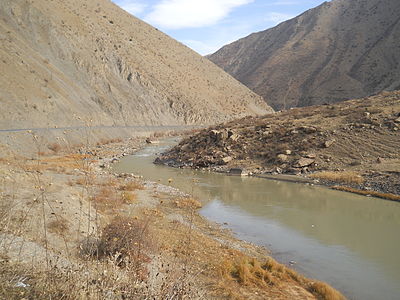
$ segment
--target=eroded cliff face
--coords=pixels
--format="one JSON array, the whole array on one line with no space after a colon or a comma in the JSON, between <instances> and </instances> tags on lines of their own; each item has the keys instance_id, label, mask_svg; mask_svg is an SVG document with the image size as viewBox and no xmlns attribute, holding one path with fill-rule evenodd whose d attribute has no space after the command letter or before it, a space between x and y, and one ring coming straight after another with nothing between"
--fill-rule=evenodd
<instances>
[{"instance_id":1,"label":"eroded cliff face","mask_svg":"<svg viewBox=\"0 0 400 300\"><path fill-rule=\"evenodd\" d=\"M1 129L82 125L87 122L93 125L128 125L209 124L251 114L260 114L272 111L261 98L198 54L145 23L125 12L108 0L83 1L65 0L5 0L0 2L0 99L2 106L0 113L0 125Z\"/></svg>"},{"instance_id":2,"label":"eroded cliff face","mask_svg":"<svg viewBox=\"0 0 400 300\"><path fill-rule=\"evenodd\" d=\"M256 33L224 47L208 58L254 91L265 98L274 109L287 109L291 107L337 102L343 100L375 94L381 91L400 89L400 2L396 0L336 0L325 3L271 29Z\"/></svg>"}]
</instances>

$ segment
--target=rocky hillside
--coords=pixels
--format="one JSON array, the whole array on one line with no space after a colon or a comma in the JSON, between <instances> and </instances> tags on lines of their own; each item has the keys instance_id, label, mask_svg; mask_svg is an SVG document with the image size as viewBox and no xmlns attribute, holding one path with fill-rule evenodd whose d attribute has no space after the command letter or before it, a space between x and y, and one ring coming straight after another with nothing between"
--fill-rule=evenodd
<instances>
[{"instance_id":1,"label":"rocky hillside","mask_svg":"<svg viewBox=\"0 0 400 300\"><path fill-rule=\"evenodd\" d=\"M65 0L5 0L0 2L0 101L2 105L0 112L0 129L64 126L79 126L83 124L99 125L210 124L241 116L271 111L261 98L204 58L152 27L125 12L108 0L95 0L91 1Z\"/></svg>"},{"instance_id":2,"label":"rocky hillside","mask_svg":"<svg viewBox=\"0 0 400 300\"><path fill-rule=\"evenodd\" d=\"M255 174L307 174L318 171L346 172L352 172L365 179L363 187L396 194L400 194L400 92L385 92L379 95L367 98L347 101L336 104L294 109L261 117L250 117L216 126L202 131L198 134L183 140L180 144L158 158L156 162L178 167L209 168L218 171L228 171L232 168L244 169ZM361 183L360 179L354 178L351 182Z\"/></svg>"},{"instance_id":3,"label":"rocky hillside","mask_svg":"<svg viewBox=\"0 0 400 300\"><path fill-rule=\"evenodd\" d=\"M395 90L400 88L400 0L333 0L308 11L297 17L282 23L272 29L252 34L223 48L208 57L214 62L265 99L276 110L327 103L368 96L384 90Z\"/></svg>"}]
</instances>

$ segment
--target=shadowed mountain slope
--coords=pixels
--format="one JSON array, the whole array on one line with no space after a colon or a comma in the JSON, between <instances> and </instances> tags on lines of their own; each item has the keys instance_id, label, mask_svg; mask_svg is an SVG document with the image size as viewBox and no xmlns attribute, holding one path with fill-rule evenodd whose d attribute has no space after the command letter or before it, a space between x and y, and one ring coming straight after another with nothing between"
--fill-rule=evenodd
<instances>
[{"instance_id":1,"label":"shadowed mountain slope","mask_svg":"<svg viewBox=\"0 0 400 300\"><path fill-rule=\"evenodd\" d=\"M335 0L323 4L277 26L268 30L252 34L224 47L208 58L264 98L274 109L286 109L292 107L337 102L343 100L375 94L383 90L395 90L400 88L400 0Z\"/></svg>"},{"instance_id":2,"label":"shadowed mountain slope","mask_svg":"<svg viewBox=\"0 0 400 300\"><path fill-rule=\"evenodd\" d=\"M209 124L245 115L259 114L271 111L261 98L204 58L161 32L127 13L108 0L81 1L75 0L5 0L0 2L0 101L2 105L0 112L0 129L63 126L76 126L88 121L93 125L123 125Z\"/></svg>"}]
</instances>

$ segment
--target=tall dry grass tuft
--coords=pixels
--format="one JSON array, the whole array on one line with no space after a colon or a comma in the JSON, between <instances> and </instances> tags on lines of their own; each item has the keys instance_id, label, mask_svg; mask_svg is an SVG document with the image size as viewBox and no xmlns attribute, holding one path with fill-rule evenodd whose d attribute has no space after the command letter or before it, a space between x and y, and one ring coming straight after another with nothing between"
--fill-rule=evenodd
<instances>
[{"instance_id":1,"label":"tall dry grass tuft","mask_svg":"<svg viewBox=\"0 0 400 300\"><path fill-rule=\"evenodd\" d=\"M252 285L264 289L283 281L290 281L295 282L309 291L319 299L324 300L344 300L345 298L342 294L325 283L317 281L311 281L296 272L277 262L269 256L264 263L254 258L244 257L243 256L232 260L226 260L220 265L219 272L222 281L219 285L228 290L232 290L232 287L228 284L231 282L236 282L237 284L247 286Z\"/></svg>"},{"instance_id":2,"label":"tall dry grass tuft","mask_svg":"<svg viewBox=\"0 0 400 300\"><path fill-rule=\"evenodd\" d=\"M375 191L369 190L362 190L349 187L339 186L333 186L332 188L336 190L344 191L366 196L371 196L389 200L394 201L400 202L400 195L398 195L387 193L383 193Z\"/></svg>"},{"instance_id":3,"label":"tall dry grass tuft","mask_svg":"<svg viewBox=\"0 0 400 300\"><path fill-rule=\"evenodd\" d=\"M313 281L315 282L311 282L308 286L308 290L315 295L318 299L329 300L345 300L345 297L342 295L337 291L325 283L323 282L317 281Z\"/></svg>"},{"instance_id":4,"label":"tall dry grass tuft","mask_svg":"<svg viewBox=\"0 0 400 300\"><path fill-rule=\"evenodd\" d=\"M364 182L364 180L362 176L356 172L350 171L337 172L329 171L325 171L316 173L310 175L311 178L320 179L335 182L349 184L360 184Z\"/></svg>"},{"instance_id":5,"label":"tall dry grass tuft","mask_svg":"<svg viewBox=\"0 0 400 300\"><path fill-rule=\"evenodd\" d=\"M124 191L130 191L143 190L144 188L143 184L140 183L140 182L133 180L119 186L119 190Z\"/></svg>"}]
</instances>

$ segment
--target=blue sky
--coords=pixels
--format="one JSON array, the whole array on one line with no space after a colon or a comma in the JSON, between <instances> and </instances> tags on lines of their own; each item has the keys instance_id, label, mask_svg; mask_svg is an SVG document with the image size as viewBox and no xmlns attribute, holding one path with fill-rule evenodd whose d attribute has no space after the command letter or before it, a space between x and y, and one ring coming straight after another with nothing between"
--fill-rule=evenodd
<instances>
[{"instance_id":1,"label":"blue sky","mask_svg":"<svg viewBox=\"0 0 400 300\"><path fill-rule=\"evenodd\" d=\"M267 29L276 25L283 21L296 16L308 9L315 7L325 1L319 0L112 0L118 5L130 13L154 26L203 55L213 53L224 45L255 32Z\"/></svg>"}]
</instances>

